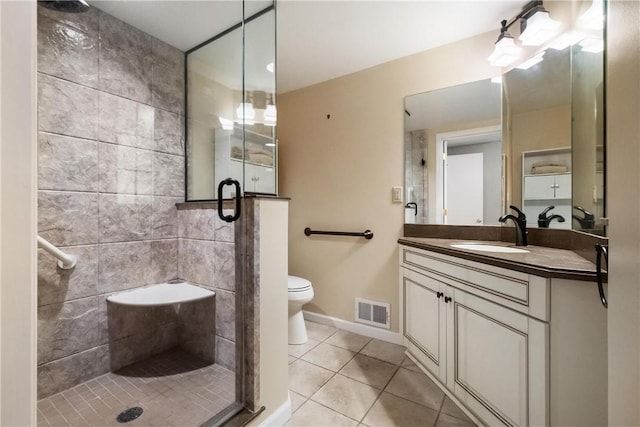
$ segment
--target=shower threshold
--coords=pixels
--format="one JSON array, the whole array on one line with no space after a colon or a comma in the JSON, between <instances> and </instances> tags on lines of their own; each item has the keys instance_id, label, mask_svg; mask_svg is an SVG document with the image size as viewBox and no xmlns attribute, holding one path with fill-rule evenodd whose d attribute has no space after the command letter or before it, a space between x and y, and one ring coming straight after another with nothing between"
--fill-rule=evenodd
<instances>
[{"instance_id":1,"label":"shower threshold","mask_svg":"<svg viewBox=\"0 0 640 427\"><path fill-rule=\"evenodd\" d=\"M208 363L179 348L175 348L168 351L118 370L93 379L38 401L38 427L79 426L162 426L197 427L208 421L216 414L224 410L235 402L235 373L221 366ZM118 416L125 411L133 408L142 408L142 414L128 422L122 423L117 420Z\"/></svg>"}]
</instances>

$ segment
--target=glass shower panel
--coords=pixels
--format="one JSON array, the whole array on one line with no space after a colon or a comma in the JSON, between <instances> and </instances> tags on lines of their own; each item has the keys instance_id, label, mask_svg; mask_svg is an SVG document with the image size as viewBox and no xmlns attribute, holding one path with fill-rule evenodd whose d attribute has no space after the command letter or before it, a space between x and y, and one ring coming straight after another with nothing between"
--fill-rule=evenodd
<instances>
[{"instance_id":1,"label":"glass shower panel","mask_svg":"<svg viewBox=\"0 0 640 427\"><path fill-rule=\"evenodd\" d=\"M277 194L277 150L275 136L275 127L277 119L275 103L275 10L271 8L253 15L207 44L187 53L187 201L217 199L217 183L230 177L239 181L243 192ZM235 197L233 186L225 186L223 198Z\"/></svg>"},{"instance_id":2,"label":"glass shower panel","mask_svg":"<svg viewBox=\"0 0 640 427\"><path fill-rule=\"evenodd\" d=\"M217 183L221 180L230 176L230 164L232 140L240 131L240 137L236 139L242 143L240 125L235 122L236 108L242 96L243 88L243 30L241 25L187 55L187 200L216 200ZM242 183L242 167L239 176L233 176Z\"/></svg>"},{"instance_id":3,"label":"glass shower panel","mask_svg":"<svg viewBox=\"0 0 640 427\"><path fill-rule=\"evenodd\" d=\"M235 160L235 155L243 157L245 176L244 186L245 192L273 194L277 194L277 168L276 125L277 121L275 66L275 11L272 10L247 21L245 31L244 106L250 106L253 110L252 119L247 118L244 128L244 153L232 153L231 165Z\"/></svg>"}]
</instances>

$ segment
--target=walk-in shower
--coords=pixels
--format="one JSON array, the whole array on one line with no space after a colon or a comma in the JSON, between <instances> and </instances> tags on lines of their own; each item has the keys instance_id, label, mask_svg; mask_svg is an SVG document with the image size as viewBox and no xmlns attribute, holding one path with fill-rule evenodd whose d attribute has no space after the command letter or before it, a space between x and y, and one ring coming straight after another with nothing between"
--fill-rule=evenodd
<instances>
[{"instance_id":1,"label":"walk-in shower","mask_svg":"<svg viewBox=\"0 0 640 427\"><path fill-rule=\"evenodd\" d=\"M275 63L275 6L246 17L242 2L221 2L237 12L228 29L186 53L163 41L99 9L110 2L96 2L84 13L77 13L86 2L38 2L38 113L39 130L38 177L38 234L77 260L72 269L61 269L47 251L38 251L38 422L39 426L120 424L193 426L218 424L246 407L256 412L255 358L258 350L253 346L256 317L247 304L252 290L245 261L253 249L253 221L228 222L218 217L215 189L218 180L231 177L238 181L242 189L224 193L224 197L240 197L246 191L275 194L277 155L275 144L275 73L264 68ZM158 2L159 9L180 2ZM196 198L207 202L185 203Z\"/></svg>"}]
</instances>

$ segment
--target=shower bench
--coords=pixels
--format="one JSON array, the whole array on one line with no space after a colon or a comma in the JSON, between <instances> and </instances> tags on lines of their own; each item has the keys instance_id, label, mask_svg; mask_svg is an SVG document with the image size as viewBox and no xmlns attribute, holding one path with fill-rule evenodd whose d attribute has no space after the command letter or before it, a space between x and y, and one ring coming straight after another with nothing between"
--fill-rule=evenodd
<instances>
[{"instance_id":1,"label":"shower bench","mask_svg":"<svg viewBox=\"0 0 640 427\"><path fill-rule=\"evenodd\" d=\"M107 301L116 304L130 306L162 306L196 301L215 296L214 292L197 286L186 283L160 283L122 292L108 297Z\"/></svg>"}]
</instances>

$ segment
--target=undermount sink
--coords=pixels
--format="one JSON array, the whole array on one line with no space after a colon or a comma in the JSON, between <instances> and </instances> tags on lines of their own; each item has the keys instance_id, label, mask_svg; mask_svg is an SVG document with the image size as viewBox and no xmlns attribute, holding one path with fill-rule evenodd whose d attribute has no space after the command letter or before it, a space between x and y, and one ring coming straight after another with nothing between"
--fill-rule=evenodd
<instances>
[{"instance_id":1,"label":"undermount sink","mask_svg":"<svg viewBox=\"0 0 640 427\"><path fill-rule=\"evenodd\" d=\"M482 252L505 253L527 253L530 251L514 247L483 244L477 243L461 243L459 244L451 244L452 247L462 249L478 251Z\"/></svg>"}]
</instances>

